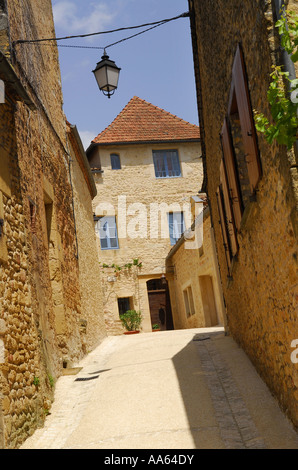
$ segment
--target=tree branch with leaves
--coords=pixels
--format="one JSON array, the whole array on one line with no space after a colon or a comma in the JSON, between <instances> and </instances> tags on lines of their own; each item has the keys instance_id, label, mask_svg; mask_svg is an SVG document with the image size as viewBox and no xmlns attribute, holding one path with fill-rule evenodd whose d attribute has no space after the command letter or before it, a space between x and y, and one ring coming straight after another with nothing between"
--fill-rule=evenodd
<instances>
[{"instance_id":1,"label":"tree branch with leaves","mask_svg":"<svg viewBox=\"0 0 298 470\"><path fill-rule=\"evenodd\" d=\"M256 128L259 132L263 133L267 141L271 144L275 140L278 144L286 145L289 150L297 140L298 118L298 79L291 80L289 77L289 72L283 70L282 66L275 65L271 74L270 73L271 80L267 94L268 101L270 105L271 115L270 121L263 113L255 112L255 120ZM294 64L298 61L298 16L293 10L286 13L283 12L280 19L274 24L278 29L281 40L281 45L289 55Z\"/></svg>"}]
</instances>

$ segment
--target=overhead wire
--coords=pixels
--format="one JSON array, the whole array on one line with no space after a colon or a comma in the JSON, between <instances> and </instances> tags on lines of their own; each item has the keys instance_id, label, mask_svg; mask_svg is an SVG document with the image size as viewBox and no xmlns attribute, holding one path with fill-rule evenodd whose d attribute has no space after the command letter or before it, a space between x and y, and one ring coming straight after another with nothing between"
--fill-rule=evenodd
<instances>
[{"instance_id":1,"label":"overhead wire","mask_svg":"<svg viewBox=\"0 0 298 470\"><path fill-rule=\"evenodd\" d=\"M145 30L135 34L119 40L106 46L89 46L77 45L57 44L57 47L74 48L93 49L97 49L105 50L108 48L125 41L140 35L146 32L164 24L164 22L162 22Z\"/></svg>"},{"instance_id":2,"label":"overhead wire","mask_svg":"<svg viewBox=\"0 0 298 470\"><path fill-rule=\"evenodd\" d=\"M100 46L87 46L77 45L57 44L58 47L80 48L89 49L102 49L104 50L115 45L140 35L148 31L158 27L169 22L180 18L189 17L189 11L175 17L157 21L155 22L134 26L118 28L113 30L97 32L78 35L67 36L56 38L47 38L27 40L23 39L13 41L13 45L31 43L31 44L44 43L52 41L56 41L65 40L76 38L83 38L98 35L105 34L109 34L126 30L136 29L144 27L151 26L150 27L140 32L135 34L119 40L104 47Z\"/></svg>"}]
</instances>

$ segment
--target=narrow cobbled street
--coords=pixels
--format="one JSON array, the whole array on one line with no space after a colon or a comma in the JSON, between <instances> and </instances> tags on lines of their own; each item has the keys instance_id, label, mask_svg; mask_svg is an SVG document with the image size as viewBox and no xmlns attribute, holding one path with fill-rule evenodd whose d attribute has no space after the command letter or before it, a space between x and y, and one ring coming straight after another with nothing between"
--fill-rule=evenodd
<instances>
[{"instance_id":1,"label":"narrow cobbled street","mask_svg":"<svg viewBox=\"0 0 298 470\"><path fill-rule=\"evenodd\" d=\"M80 363L77 369L57 380L54 404L43 428L38 430L23 444L22 449L246 449L298 449L298 437L290 422L281 411L277 403L242 350L229 336L225 336L223 328L209 328L159 332L129 336L109 337Z\"/></svg>"}]
</instances>

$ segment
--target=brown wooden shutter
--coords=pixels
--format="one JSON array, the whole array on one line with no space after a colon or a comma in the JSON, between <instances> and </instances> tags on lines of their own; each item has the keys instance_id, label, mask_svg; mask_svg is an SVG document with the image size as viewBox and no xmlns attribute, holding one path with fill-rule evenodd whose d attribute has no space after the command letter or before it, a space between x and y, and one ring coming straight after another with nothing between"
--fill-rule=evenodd
<instances>
[{"instance_id":1,"label":"brown wooden shutter","mask_svg":"<svg viewBox=\"0 0 298 470\"><path fill-rule=\"evenodd\" d=\"M231 252L230 240L229 239L226 223L226 217L224 207L223 197L221 185L217 189L216 194L219 216L219 223L220 223L223 240L224 250L225 250L225 254L228 270L230 273L232 255Z\"/></svg>"},{"instance_id":2,"label":"brown wooden shutter","mask_svg":"<svg viewBox=\"0 0 298 470\"><path fill-rule=\"evenodd\" d=\"M229 189L232 206L233 213L235 221L236 228L239 230L241 222L243 210L243 206L242 199L238 177L231 134L228 123L226 117L223 124L221 135L221 139L223 152L224 161L226 169Z\"/></svg>"},{"instance_id":3,"label":"brown wooden shutter","mask_svg":"<svg viewBox=\"0 0 298 470\"><path fill-rule=\"evenodd\" d=\"M243 54L240 46L238 45L234 61L232 73L233 87L234 87L239 115L243 138L243 141L246 154L246 159L251 189L253 193L261 176L261 167L257 143L256 133L250 99L247 79Z\"/></svg>"},{"instance_id":4,"label":"brown wooden shutter","mask_svg":"<svg viewBox=\"0 0 298 470\"><path fill-rule=\"evenodd\" d=\"M226 217L226 223L231 246L231 250L232 256L236 255L238 251L238 244L236 234L235 220L233 215L231 203L227 181L225 165L223 160L221 160L220 169L220 180L222 187L223 198Z\"/></svg>"}]
</instances>

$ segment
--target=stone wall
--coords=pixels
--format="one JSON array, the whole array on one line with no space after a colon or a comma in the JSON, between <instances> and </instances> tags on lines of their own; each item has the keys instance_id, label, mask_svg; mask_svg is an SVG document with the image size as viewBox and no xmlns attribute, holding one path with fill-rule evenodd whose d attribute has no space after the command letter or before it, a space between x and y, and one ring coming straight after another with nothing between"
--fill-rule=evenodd
<instances>
[{"instance_id":1,"label":"stone wall","mask_svg":"<svg viewBox=\"0 0 298 470\"><path fill-rule=\"evenodd\" d=\"M78 250L77 254L78 258L80 291L81 297L81 315L80 322L81 328L85 331L83 348L85 353L90 351L101 342L106 335L106 332L103 315L103 307L101 285L101 271L99 263L99 251L95 235L92 205L92 201L96 194L96 188L89 168L89 164L81 143L80 138L75 127L68 125L69 147L71 158L71 176L73 187L76 236Z\"/></svg>"},{"instance_id":2,"label":"stone wall","mask_svg":"<svg viewBox=\"0 0 298 470\"><path fill-rule=\"evenodd\" d=\"M239 247L238 254L233 261L231 274L227 269L216 196L216 191L220 181L220 163L223 154L219 136L228 107L232 76L232 67L237 45L241 44L245 63L252 109L269 115L267 91L270 80L271 64L280 63L278 52L278 36L274 27L274 16L271 2L255 0L248 2L212 0L201 1L189 0L192 15L192 31L201 131L203 142L205 169L205 183L210 203L225 301L227 308L228 328L232 335L245 350L268 385L294 423L298 424L297 366L291 361L291 343L297 336L297 233L297 168L293 154L281 146L268 144L261 135L257 135L262 171L262 175L253 198L247 201L237 236Z\"/></svg>"},{"instance_id":3,"label":"stone wall","mask_svg":"<svg viewBox=\"0 0 298 470\"><path fill-rule=\"evenodd\" d=\"M54 37L51 0L33 1L26 2L6 1L8 27L1 34L1 53L5 51L6 59L1 55L0 77L6 84L5 104L1 104L0 125L0 218L4 221L3 230L0 239L0 446L7 448L17 448L37 427L41 426L51 406L55 383L65 367L70 366L83 357L87 350L86 330L82 324L85 314L82 310L78 250L75 227L73 190L69 172L70 158L67 145L66 123L62 107L62 97L57 49L54 44L45 46L29 44L11 46L16 39ZM82 246L83 253L87 247Z\"/></svg>"},{"instance_id":4,"label":"stone wall","mask_svg":"<svg viewBox=\"0 0 298 470\"><path fill-rule=\"evenodd\" d=\"M192 239L182 238L170 252L167 258L167 276L170 292L174 325L175 329L186 328L196 328L214 326L219 324L225 326L225 310L222 298L221 285L213 243L213 237L210 219L209 209L206 207L204 220L199 221L203 224L202 234L204 239L201 239L199 226ZM191 288L193 303L193 310L190 315L186 311L184 292Z\"/></svg>"},{"instance_id":5,"label":"stone wall","mask_svg":"<svg viewBox=\"0 0 298 470\"><path fill-rule=\"evenodd\" d=\"M4 221L3 232L1 236L0 275L0 338L2 346L0 365L0 402L1 406L0 427L2 438L0 442L2 446L13 447L20 442L30 427L35 426L40 419L44 409L49 407L48 398L50 394L38 393L38 388L35 384L39 374L39 346L38 331L33 321L33 315L31 291L28 275L28 266L29 262L23 202L20 185L20 171L18 159L16 153L16 145L14 129L13 107L8 104L2 104L0 129L1 141L0 151L1 167L6 178L0 178L0 191L1 217Z\"/></svg>"}]
</instances>

